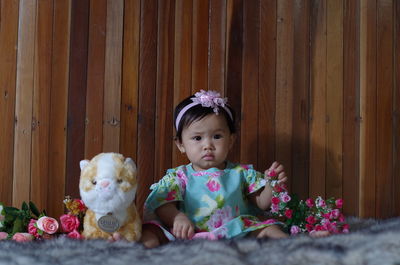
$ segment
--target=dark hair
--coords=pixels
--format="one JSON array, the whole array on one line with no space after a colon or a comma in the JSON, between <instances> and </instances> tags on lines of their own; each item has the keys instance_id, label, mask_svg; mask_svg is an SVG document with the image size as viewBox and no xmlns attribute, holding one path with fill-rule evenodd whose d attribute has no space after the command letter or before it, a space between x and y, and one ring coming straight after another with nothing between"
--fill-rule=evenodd
<instances>
[{"instance_id":1,"label":"dark hair","mask_svg":"<svg viewBox=\"0 0 400 265\"><path fill-rule=\"evenodd\" d=\"M201 119L210 114L214 113L213 108L209 107L204 107L200 104L194 106L190 108L185 112L180 121L177 129L176 126L176 120L178 115L183 108L194 101L190 100L195 96L191 95L179 103L176 107L174 111L174 126L176 130L176 139L182 142L182 132L184 128L188 126L195 121L201 120ZM227 122L227 124L231 133L236 133L235 122L235 115L234 111L230 106L226 104L225 107L229 109L232 115L232 120L231 118L226 110L222 107L218 107L219 114L224 116Z\"/></svg>"}]
</instances>

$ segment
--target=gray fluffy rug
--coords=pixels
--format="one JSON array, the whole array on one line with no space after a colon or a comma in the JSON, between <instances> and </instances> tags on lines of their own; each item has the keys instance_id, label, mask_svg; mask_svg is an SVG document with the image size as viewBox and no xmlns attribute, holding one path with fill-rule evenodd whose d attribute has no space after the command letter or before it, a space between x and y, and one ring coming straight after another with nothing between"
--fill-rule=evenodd
<instances>
[{"instance_id":1,"label":"gray fluffy rug","mask_svg":"<svg viewBox=\"0 0 400 265\"><path fill-rule=\"evenodd\" d=\"M231 265L240 264L253 264L257 265L268 264L375 264L383 265L388 264L400 264L400 218L396 218L379 221L368 219L349 218L351 233L343 235L335 235L324 238L313 238L303 235L277 240L266 239L260 240L249 238L231 240L209 241L202 240L178 241L153 249L145 249L140 243L116 242L112 243L100 240L82 241L69 239L62 237L56 239L37 242L21 243L10 241L0 241L0 264L82 264L86 265L97 264L138 264L142 265L151 264L173 265L180 264L227 264Z\"/></svg>"}]
</instances>

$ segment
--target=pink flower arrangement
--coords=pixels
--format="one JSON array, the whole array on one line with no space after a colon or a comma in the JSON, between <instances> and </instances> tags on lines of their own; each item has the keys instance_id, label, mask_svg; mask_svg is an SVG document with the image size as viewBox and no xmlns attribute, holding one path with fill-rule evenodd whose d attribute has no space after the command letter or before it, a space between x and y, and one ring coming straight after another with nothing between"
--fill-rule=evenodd
<instances>
[{"instance_id":1,"label":"pink flower arrangement","mask_svg":"<svg viewBox=\"0 0 400 265\"><path fill-rule=\"evenodd\" d=\"M286 226L287 231L291 234L306 233L311 233L315 231L328 231L332 234L343 233L349 233L349 225L345 222L345 218L340 210L343 206L343 200L332 198L325 200L319 196L315 199L309 198L304 201L299 199L296 195L290 196L284 186L279 183L276 179L270 176L269 183L271 184L273 196L271 200L271 213L274 217L281 218Z\"/></svg>"}]
</instances>

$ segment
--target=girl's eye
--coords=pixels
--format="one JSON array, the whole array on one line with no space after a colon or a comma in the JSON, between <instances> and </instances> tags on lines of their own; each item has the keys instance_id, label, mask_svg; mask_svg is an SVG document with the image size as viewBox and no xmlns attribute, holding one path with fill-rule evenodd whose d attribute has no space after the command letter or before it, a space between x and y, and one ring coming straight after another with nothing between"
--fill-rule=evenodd
<instances>
[{"instance_id":1,"label":"girl's eye","mask_svg":"<svg viewBox=\"0 0 400 265\"><path fill-rule=\"evenodd\" d=\"M97 184L97 181L96 180L92 180L92 184L95 185Z\"/></svg>"},{"instance_id":2,"label":"girl's eye","mask_svg":"<svg viewBox=\"0 0 400 265\"><path fill-rule=\"evenodd\" d=\"M201 137L200 136L197 136L193 137L193 140L198 141L202 140L201 139Z\"/></svg>"},{"instance_id":3,"label":"girl's eye","mask_svg":"<svg viewBox=\"0 0 400 265\"><path fill-rule=\"evenodd\" d=\"M222 137L222 135L218 134L216 135L214 135L214 139L221 139Z\"/></svg>"},{"instance_id":4,"label":"girl's eye","mask_svg":"<svg viewBox=\"0 0 400 265\"><path fill-rule=\"evenodd\" d=\"M123 180L122 179L118 179L117 182L119 184L123 182Z\"/></svg>"}]
</instances>

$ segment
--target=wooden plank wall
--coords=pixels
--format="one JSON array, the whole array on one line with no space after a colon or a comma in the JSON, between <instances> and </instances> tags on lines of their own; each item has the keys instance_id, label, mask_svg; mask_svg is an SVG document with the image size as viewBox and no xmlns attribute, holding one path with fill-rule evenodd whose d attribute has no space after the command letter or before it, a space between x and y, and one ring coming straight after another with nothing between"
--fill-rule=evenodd
<instances>
[{"instance_id":1,"label":"wooden plank wall","mask_svg":"<svg viewBox=\"0 0 400 265\"><path fill-rule=\"evenodd\" d=\"M238 138L229 159L252 164L262 172L276 159L283 163L290 178L289 189L303 198L320 195L345 198L345 214L367 217L386 218L400 214L400 2L392 0L191 0L0 0L0 202L19 207L22 201L32 200L51 215L57 216L63 212L63 195L78 197L79 161L104 151L121 152L137 161L139 173L138 205L141 210L150 185L161 177L166 169L187 162L173 144L172 116L174 104L200 89L214 89L228 97L238 116Z\"/></svg>"}]
</instances>

